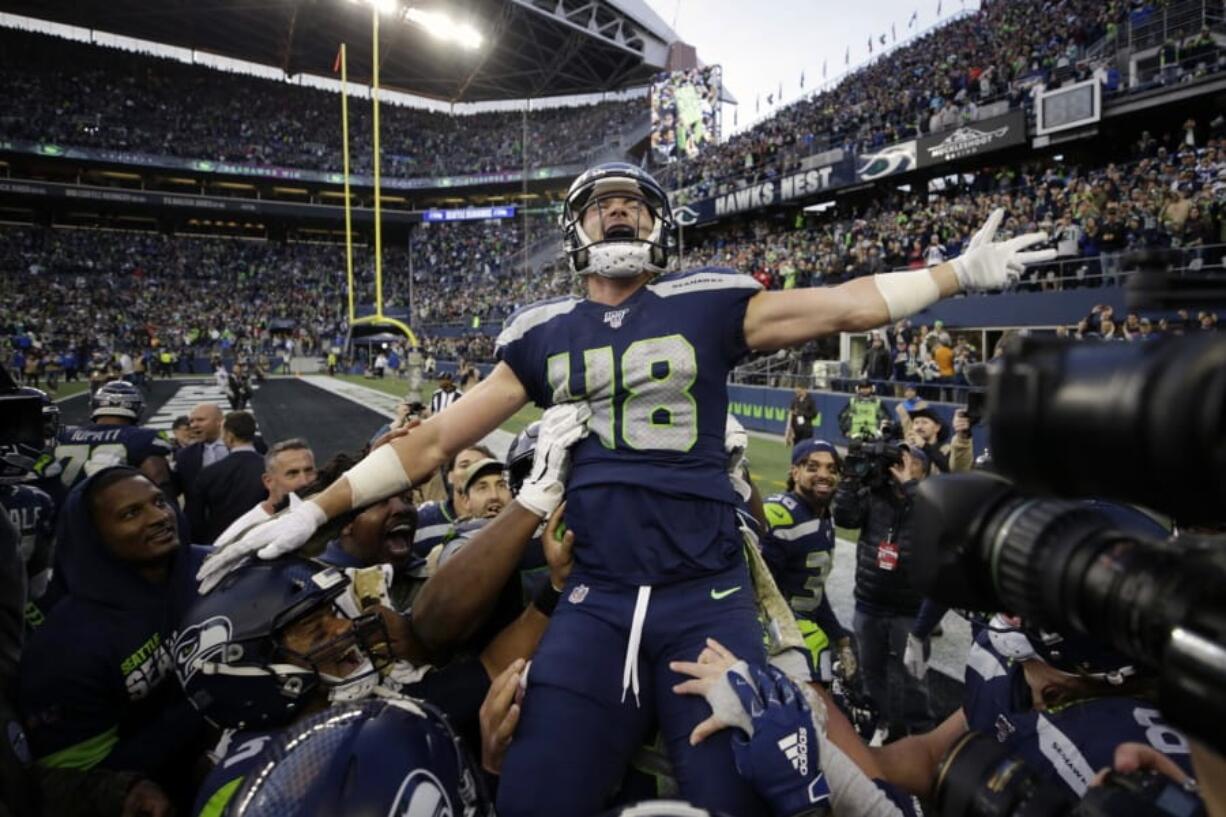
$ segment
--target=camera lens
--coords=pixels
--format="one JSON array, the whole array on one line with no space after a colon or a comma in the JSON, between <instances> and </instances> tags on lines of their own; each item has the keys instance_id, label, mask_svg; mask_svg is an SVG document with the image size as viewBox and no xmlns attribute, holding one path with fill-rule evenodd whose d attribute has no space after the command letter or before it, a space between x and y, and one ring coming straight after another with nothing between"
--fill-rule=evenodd
<instances>
[{"instance_id":1,"label":"camera lens","mask_svg":"<svg viewBox=\"0 0 1226 817\"><path fill-rule=\"evenodd\" d=\"M1020 758L1011 756L1005 747L992 738L978 732L967 732L951 749L938 767L934 797L939 817L1046 817L1067 813L1076 802L1059 786L1047 785Z\"/></svg>"}]
</instances>

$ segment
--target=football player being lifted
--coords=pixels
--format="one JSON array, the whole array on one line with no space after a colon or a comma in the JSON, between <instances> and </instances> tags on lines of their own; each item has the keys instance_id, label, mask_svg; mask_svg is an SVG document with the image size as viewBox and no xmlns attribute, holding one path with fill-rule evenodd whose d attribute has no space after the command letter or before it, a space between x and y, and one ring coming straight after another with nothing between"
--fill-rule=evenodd
<instances>
[{"instance_id":1,"label":"football player being lifted","mask_svg":"<svg viewBox=\"0 0 1226 817\"><path fill-rule=\"evenodd\" d=\"M994 243L1004 211L994 211L961 257L929 269L876 275L832 287L772 292L730 269L673 270L676 227L665 192L650 175L632 165L610 162L581 173L568 191L561 223L572 269L585 280L586 297L563 297L525 307L507 320L497 342L498 365L463 399L406 436L376 450L324 493L218 553L200 572L204 590L250 553L270 558L298 547L329 517L406 489L502 424L525 404L570 406L569 422L590 432L574 446L564 522L577 538L574 569L529 673L522 717L505 762L497 809L506 816L598 813L654 719L658 719L683 797L701 806L746 816L764 811L750 785L735 772L727 733L691 747L689 733L707 714L703 701L670 693L682 678L668 669L670 660L694 660L712 635L740 656L764 661L763 639L736 519L736 497L727 478L724 443L728 372L749 352L780 349L838 332L864 331L896 321L960 291L1002 288L1028 263L1047 260L1053 253L1023 251L1046 237L1037 233ZM549 502L522 492L514 501L545 516Z\"/></svg>"}]
</instances>

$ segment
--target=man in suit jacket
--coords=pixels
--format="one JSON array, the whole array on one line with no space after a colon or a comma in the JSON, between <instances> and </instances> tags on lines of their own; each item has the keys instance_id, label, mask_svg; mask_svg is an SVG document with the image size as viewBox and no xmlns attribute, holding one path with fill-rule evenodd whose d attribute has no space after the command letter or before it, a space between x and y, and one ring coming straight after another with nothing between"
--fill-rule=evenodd
<instances>
[{"instance_id":1,"label":"man in suit jacket","mask_svg":"<svg viewBox=\"0 0 1226 817\"><path fill-rule=\"evenodd\" d=\"M197 479L189 502L188 513L194 540L200 543L210 544L236 519L268 496L263 479L265 468L264 458L254 447L255 423L253 416L247 412L231 412L225 416L222 429L222 438L230 453L225 458L202 469Z\"/></svg>"},{"instance_id":2,"label":"man in suit jacket","mask_svg":"<svg viewBox=\"0 0 1226 817\"><path fill-rule=\"evenodd\" d=\"M179 489L186 501L185 509L189 514L196 480L203 469L226 457L229 452L221 438L224 415L218 405L211 403L201 403L194 407L189 416L189 424L194 442L175 453L175 472Z\"/></svg>"}]
</instances>

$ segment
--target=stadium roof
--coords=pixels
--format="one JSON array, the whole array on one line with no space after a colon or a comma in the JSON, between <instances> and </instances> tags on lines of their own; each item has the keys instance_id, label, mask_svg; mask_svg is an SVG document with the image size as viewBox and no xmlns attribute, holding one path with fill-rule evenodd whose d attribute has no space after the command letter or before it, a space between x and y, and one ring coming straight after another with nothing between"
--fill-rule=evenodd
<instances>
[{"instance_id":1,"label":"stadium roof","mask_svg":"<svg viewBox=\"0 0 1226 817\"><path fill-rule=\"evenodd\" d=\"M411 5L444 12L454 20L470 22L485 38L480 50L471 51L436 40L420 26L388 17L381 22L380 77L383 86L455 103L607 92L642 85L666 65L670 46L679 38L642 0L419 0ZM291 74L303 72L330 76L340 41L348 42L350 79L368 83L371 71L371 6L351 0L111 0L0 0L1 11L164 43L278 67Z\"/></svg>"}]
</instances>

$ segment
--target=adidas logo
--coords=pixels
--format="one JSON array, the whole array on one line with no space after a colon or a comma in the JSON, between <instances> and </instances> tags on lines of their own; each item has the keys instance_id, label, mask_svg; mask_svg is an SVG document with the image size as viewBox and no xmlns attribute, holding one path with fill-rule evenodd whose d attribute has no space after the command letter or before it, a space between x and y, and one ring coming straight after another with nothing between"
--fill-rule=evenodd
<instances>
[{"instance_id":1,"label":"adidas logo","mask_svg":"<svg viewBox=\"0 0 1226 817\"><path fill-rule=\"evenodd\" d=\"M807 731L802 727L778 741L777 745L794 768L803 776L807 776L808 770L808 738Z\"/></svg>"}]
</instances>

